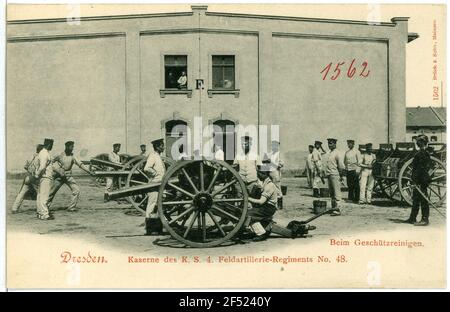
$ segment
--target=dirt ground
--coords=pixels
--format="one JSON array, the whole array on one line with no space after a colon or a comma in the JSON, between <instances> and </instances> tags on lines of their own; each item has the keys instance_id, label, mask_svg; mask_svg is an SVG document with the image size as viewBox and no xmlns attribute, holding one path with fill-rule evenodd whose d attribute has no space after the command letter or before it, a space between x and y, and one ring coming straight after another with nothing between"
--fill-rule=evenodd
<instances>
[{"instance_id":1,"label":"dirt ground","mask_svg":"<svg viewBox=\"0 0 450 312\"><path fill-rule=\"evenodd\" d=\"M128 204L121 204L114 202L103 203L103 189L96 185L90 178L80 176L77 180L81 188L81 196L78 205L79 211L74 213L64 210L70 199L70 193L68 187L63 187L57 195L52 208L56 219L52 221L41 221L36 218L35 201L25 201L21 209L21 213L11 215L10 210L21 183L20 179L7 179L7 233L14 232L23 232L43 236L64 237L97 244L123 252L134 253L145 253L150 251L156 255L177 255L177 248L184 248L166 236L144 236L144 217L137 215L135 210ZM391 219L407 219L410 209L385 199L375 198L372 204L363 206L348 202L344 200L342 206L342 216L334 217L327 215L321 217L310 223L318 227L315 231L311 231L312 237L296 239L289 239L274 237L259 243L251 242L244 244L233 244L220 249L222 254L237 254L243 252L255 252L259 253L269 249L285 247L311 242L325 241L338 235L355 234L362 234L377 231L388 231L405 230L412 225L394 223ZM287 194L284 199L284 209L277 212L274 219L281 225L285 225L293 219L304 220L312 216L312 203L314 199L311 195L311 190L306 188L306 178L287 178L282 181L288 188ZM431 209L430 226L422 231L440 228L445 229L445 221L435 210ZM193 249L185 248L183 253L189 255ZM347 198L347 193L343 192L343 198ZM331 201L327 199L329 207ZM441 208L444 213L446 208ZM200 254L197 248L196 254Z\"/></svg>"}]
</instances>

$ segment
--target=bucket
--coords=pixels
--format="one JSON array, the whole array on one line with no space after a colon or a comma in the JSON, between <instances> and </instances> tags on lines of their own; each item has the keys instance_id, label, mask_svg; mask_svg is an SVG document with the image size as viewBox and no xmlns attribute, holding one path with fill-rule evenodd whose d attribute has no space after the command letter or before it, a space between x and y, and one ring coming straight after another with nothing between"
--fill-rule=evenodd
<instances>
[{"instance_id":1,"label":"bucket","mask_svg":"<svg viewBox=\"0 0 450 312\"><path fill-rule=\"evenodd\" d=\"M281 191L283 196L285 196L287 193L287 186L281 186Z\"/></svg>"},{"instance_id":2,"label":"bucket","mask_svg":"<svg viewBox=\"0 0 450 312\"><path fill-rule=\"evenodd\" d=\"M326 211L327 203L326 201L316 200L314 200L313 203L313 210L315 214L318 214L323 212Z\"/></svg>"}]
</instances>

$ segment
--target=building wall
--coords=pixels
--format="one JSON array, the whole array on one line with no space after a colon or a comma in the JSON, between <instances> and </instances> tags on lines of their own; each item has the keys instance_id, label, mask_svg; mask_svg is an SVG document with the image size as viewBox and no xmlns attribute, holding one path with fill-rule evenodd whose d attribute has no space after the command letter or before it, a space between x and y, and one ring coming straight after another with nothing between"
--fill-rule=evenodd
<instances>
[{"instance_id":1,"label":"building wall","mask_svg":"<svg viewBox=\"0 0 450 312\"><path fill-rule=\"evenodd\" d=\"M345 151L347 139L355 139L358 145L370 142L384 143L388 141L388 83L387 46L385 42L324 39L297 37L274 37L274 62L273 71L274 101L277 108L273 113L270 109L261 108L263 120L274 121L282 125L281 141L292 149L285 154L287 163L303 165L304 154L308 145L317 140L325 142L328 137L338 138L338 148ZM338 62L346 62L338 68L342 68L341 73L334 71ZM320 73L332 61L332 65L325 78L326 72ZM362 62L368 62L367 67L361 66ZM337 77L334 81L331 77Z\"/></svg>"},{"instance_id":2,"label":"building wall","mask_svg":"<svg viewBox=\"0 0 450 312\"><path fill-rule=\"evenodd\" d=\"M203 126L216 119L231 119L243 125L252 123L281 125L282 151L287 157L287 168L303 167L301 156L309 142L335 135L342 145L346 138L365 139L374 143L403 141L405 137L405 48L407 41L407 18L395 18L393 22L370 25L364 22L293 18L268 17L208 12L202 7L193 8L193 12L85 19L76 25L70 25L64 20L10 22L7 27L7 127L8 170L18 169L33 149L45 137L55 137L55 151L62 150L64 141L72 139L78 142L77 149L85 159L110 150L113 142L123 142L123 151L131 154L138 153L140 144L163 135L164 122L171 119L181 119L191 124L195 115L203 117ZM162 82L162 56L166 53L187 53L189 61L188 77L191 94L161 94ZM236 54L236 69L238 94L214 94L209 97L210 82L211 54ZM342 79L322 81L320 72L328 62L349 61L354 58L369 61L370 77L363 79ZM195 90L194 79L205 79L205 90Z\"/></svg>"},{"instance_id":3,"label":"building wall","mask_svg":"<svg viewBox=\"0 0 450 312\"><path fill-rule=\"evenodd\" d=\"M36 144L41 143L45 137L55 138L54 151L61 152L64 148L64 142L68 140L79 142L77 148L81 156L92 155L100 151L108 151L115 141L122 142L125 137L125 42L124 37L106 37L98 38L9 43L7 47L8 60L7 71L7 155L8 169L20 168L25 161L34 151Z\"/></svg>"}]
</instances>

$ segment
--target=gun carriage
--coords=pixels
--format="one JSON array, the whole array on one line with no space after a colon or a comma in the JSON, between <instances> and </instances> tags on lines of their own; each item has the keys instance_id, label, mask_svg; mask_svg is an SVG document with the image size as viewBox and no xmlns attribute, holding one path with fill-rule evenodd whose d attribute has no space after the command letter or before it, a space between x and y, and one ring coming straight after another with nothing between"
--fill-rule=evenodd
<instances>
[{"instance_id":1,"label":"gun carriage","mask_svg":"<svg viewBox=\"0 0 450 312\"><path fill-rule=\"evenodd\" d=\"M392 144L380 144L379 149L375 151L377 160L373 168L373 173L375 180L375 186L374 191L380 195L385 196L393 200L412 205L412 193L414 186L411 179L413 158L418 151L414 142L398 142L394 148ZM427 194L429 200L434 206L438 206L442 204L446 197L446 165L445 161L446 153L446 144L436 143L428 145L434 149L430 149L432 164L429 172L431 179Z\"/></svg>"}]
</instances>

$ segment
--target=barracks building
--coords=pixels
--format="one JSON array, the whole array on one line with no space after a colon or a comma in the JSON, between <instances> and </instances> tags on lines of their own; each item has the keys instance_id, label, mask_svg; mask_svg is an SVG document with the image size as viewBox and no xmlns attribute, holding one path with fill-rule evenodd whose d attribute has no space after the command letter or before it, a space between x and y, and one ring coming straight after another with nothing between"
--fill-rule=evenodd
<instances>
[{"instance_id":1,"label":"barracks building","mask_svg":"<svg viewBox=\"0 0 450 312\"><path fill-rule=\"evenodd\" d=\"M88 159L100 153L109 152L113 143L120 142L124 153L139 154L139 145L159 137L165 137L168 148L183 132L172 134L174 126L193 126L194 117L202 116L203 126L210 124L219 126L226 141L234 136L228 125L280 125L281 150L287 169L303 168L308 145L318 139L326 143L326 137L338 138L338 148L345 151L347 138L353 138L359 143L373 142L376 148L379 143L404 141L406 132L405 103L405 60L406 44L419 36L408 32L408 17L393 17L390 22L374 23L363 21L324 19L210 12L205 5L196 5L190 12L98 17L83 17L76 23L64 19L18 20L7 23L7 171L20 169L33 152L35 145L46 137L55 138L54 153L62 151L66 140L75 140L78 157ZM186 75L186 85L178 83L183 71Z\"/></svg>"}]
</instances>

